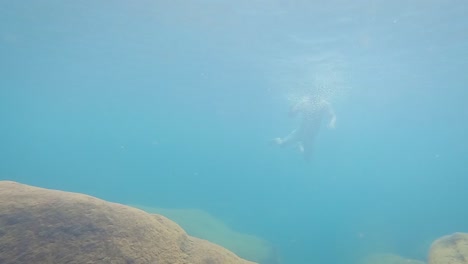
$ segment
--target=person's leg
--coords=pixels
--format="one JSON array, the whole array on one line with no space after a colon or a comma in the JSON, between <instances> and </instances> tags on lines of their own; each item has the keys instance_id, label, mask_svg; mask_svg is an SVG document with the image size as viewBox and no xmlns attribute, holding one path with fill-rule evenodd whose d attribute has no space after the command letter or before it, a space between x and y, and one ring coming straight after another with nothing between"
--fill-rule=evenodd
<instances>
[{"instance_id":1,"label":"person's leg","mask_svg":"<svg viewBox=\"0 0 468 264\"><path fill-rule=\"evenodd\" d=\"M314 150L315 140L316 136L318 131L316 130L312 131L309 131L309 133L308 137L301 141L301 148L300 150L305 160L308 161L312 159Z\"/></svg>"},{"instance_id":2,"label":"person's leg","mask_svg":"<svg viewBox=\"0 0 468 264\"><path fill-rule=\"evenodd\" d=\"M303 156L306 161L310 161L312 159L313 153L313 143L309 143L305 145L303 143L302 154Z\"/></svg>"}]
</instances>

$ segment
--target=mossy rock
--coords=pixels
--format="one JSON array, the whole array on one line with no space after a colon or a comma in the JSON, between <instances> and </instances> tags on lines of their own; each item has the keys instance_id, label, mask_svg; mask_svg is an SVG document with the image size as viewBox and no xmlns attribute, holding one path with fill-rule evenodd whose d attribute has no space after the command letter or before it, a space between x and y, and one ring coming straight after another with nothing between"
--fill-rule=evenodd
<instances>
[{"instance_id":1,"label":"mossy rock","mask_svg":"<svg viewBox=\"0 0 468 264\"><path fill-rule=\"evenodd\" d=\"M161 215L151 214L135 208L105 201L88 195L40 188L9 181L0 181L0 264L9 264L33 263L38 264L75 264L88 263L111 264L155 264L255 264L252 262L241 259L233 253L206 240L188 236L184 230L174 222Z\"/></svg>"},{"instance_id":2,"label":"mossy rock","mask_svg":"<svg viewBox=\"0 0 468 264\"><path fill-rule=\"evenodd\" d=\"M429 264L444 264L448 263L453 264L468 264L468 233L462 233L458 232L453 234L442 237L433 242L430 249L429 256Z\"/></svg>"}]
</instances>

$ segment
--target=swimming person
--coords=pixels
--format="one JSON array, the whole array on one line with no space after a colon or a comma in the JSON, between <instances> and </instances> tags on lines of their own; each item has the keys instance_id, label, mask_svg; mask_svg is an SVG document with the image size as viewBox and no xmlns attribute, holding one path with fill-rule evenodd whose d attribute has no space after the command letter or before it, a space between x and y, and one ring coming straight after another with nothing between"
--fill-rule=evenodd
<instances>
[{"instance_id":1,"label":"swimming person","mask_svg":"<svg viewBox=\"0 0 468 264\"><path fill-rule=\"evenodd\" d=\"M328 128L333 129L335 126L336 120L336 116L330 103L327 101L318 97L312 97L306 96L292 106L289 112L289 117L295 117L299 114L301 114L302 118L300 126L294 130L287 136L283 138L275 138L273 142L281 146L288 146L296 144L306 160L310 160L312 155L314 142L323 121L325 117L329 118Z\"/></svg>"}]
</instances>

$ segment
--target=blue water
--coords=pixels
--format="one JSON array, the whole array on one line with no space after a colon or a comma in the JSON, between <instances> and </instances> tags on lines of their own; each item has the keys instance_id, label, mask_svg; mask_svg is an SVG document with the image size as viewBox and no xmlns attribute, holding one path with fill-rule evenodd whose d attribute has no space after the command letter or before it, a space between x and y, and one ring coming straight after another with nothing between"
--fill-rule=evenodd
<instances>
[{"instance_id":1,"label":"blue water","mask_svg":"<svg viewBox=\"0 0 468 264\"><path fill-rule=\"evenodd\" d=\"M116 202L174 208L197 208L210 212L236 230L265 238L273 244L284 263L351 263L368 254L384 251L424 261L430 243L438 237L455 232L468 232L466 197L468 182L468 16L468 4L464 0L392 1L371 0L283 1L244 0L236 1L191 0L131 1L17 1L1 0L0 8L0 178L38 186L85 193ZM313 159L306 163L296 150L276 148L268 143L271 138L287 135L298 123L286 115L294 97L318 88L332 104L337 116L336 128L328 131L324 125L317 139Z\"/></svg>"}]
</instances>

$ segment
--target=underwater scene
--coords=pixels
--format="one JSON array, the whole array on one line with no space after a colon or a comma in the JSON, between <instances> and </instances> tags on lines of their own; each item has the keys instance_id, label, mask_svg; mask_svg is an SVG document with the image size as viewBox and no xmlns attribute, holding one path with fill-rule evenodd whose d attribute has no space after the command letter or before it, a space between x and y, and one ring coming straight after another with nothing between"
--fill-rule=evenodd
<instances>
[{"instance_id":1,"label":"underwater scene","mask_svg":"<svg viewBox=\"0 0 468 264\"><path fill-rule=\"evenodd\" d=\"M439 238L456 233L457 239L468 231L468 18L468 2L461 0L392 1L376 0L236 0L157 0L113 1L1 0L0 8L0 179L43 188L83 194L167 217L191 236L219 245L243 259L262 264L423 264L444 264L428 258L431 246ZM8 225L20 221L0 210L0 242L19 235L7 235ZM6 208L20 208L8 204L25 195L5 196L12 185L6 185L0 199ZM0 245L0 263L29 263L19 259L3 258ZM229 262L206 259L186 262L212 264ZM468 263L468 248L465 255L456 257L460 263ZM126 263L157 263L128 259ZM35 263L81 263L77 262L45 261ZM169 260L161 263L186 263Z\"/></svg>"}]
</instances>

